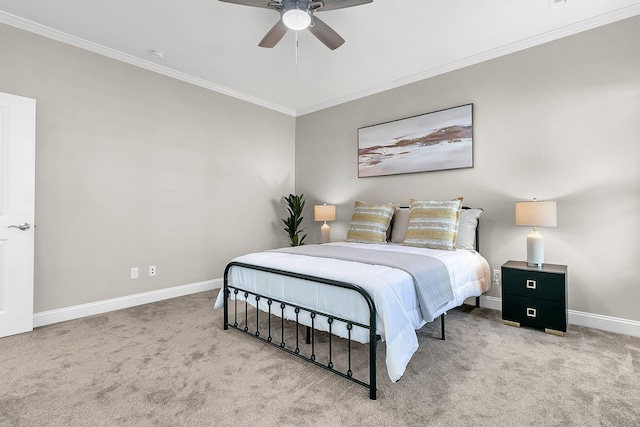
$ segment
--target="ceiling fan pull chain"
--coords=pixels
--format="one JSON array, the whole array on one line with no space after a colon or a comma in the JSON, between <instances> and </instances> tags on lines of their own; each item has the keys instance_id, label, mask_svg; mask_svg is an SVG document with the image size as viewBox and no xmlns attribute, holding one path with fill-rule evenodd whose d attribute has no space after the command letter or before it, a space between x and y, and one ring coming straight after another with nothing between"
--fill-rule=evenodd
<instances>
[{"instance_id":1,"label":"ceiling fan pull chain","mask_svg":"<svg viewBox=\"0 0 640 427\"><path fill-rule=\"evenodd\" d=\"M298 31L295 31L295 65L297 68L298 64L298 49L299 45L298 38Z\"/></svg>"}]
</instances>

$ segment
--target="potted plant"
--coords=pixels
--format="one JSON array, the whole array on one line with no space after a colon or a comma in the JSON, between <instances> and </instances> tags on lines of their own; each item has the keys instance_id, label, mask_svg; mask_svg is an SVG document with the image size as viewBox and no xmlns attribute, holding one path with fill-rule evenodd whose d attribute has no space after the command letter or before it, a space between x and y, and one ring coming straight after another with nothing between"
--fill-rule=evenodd
<instances>
[{"instance_id":1,"label":"potted plant","mask_svg":"<svg viewBox=\"0 0 640 427\"><path fill-rule=\"evenodd\" d=\"M284 198L287 204L289 215L286 219L281 219L285 226L284 230L287 231L291 246L298 246L302 245L307 235L300 235L303 230L299 228L303 219L302 214L305 203L305 197L303 193L299 196L291 194L287 197Z\"/></svg>"}]
</instances>

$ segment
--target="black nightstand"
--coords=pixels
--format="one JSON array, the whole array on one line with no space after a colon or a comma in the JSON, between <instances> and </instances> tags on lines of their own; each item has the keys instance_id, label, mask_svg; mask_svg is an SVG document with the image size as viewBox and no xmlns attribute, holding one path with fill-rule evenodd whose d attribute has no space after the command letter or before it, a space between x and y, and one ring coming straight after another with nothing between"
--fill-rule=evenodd
<instances>
[{"instance_id":1,"label":"black nightstand","mask_svg":"<svg viewBox=\"0 0 640 427\"><path fill-rule=\"evenodd\" d=\"M548 333L563 336L567 328L567 265L543 264L540 268L528 266L526 262L514 261L509 261L502 266L502 317L505 324L513 326L528 326L543 329Z\"/></svg>"}]
</instances>

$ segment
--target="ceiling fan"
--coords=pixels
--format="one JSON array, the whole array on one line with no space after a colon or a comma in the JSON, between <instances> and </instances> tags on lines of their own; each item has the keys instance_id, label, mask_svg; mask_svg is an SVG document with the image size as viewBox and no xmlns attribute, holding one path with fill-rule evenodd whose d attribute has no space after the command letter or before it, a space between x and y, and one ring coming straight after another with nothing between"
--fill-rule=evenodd
<instances>
[{"instance_id":1,"label":"ceiling fan","mask_svg":"<svg viewBox=\"0 0 640 427\"><path fill-rule=\"evenodd\" d=\"M224 2L263 8L269 8L277 11L282 15L280 19L265 36L259 44L259 47L272 48L280 41L289 29L298 31L308 28L310 32L330 49L333 50L341 46L345 41L342 37L324 22L315 16L316 11L332 10L356 6L373 2L373 0L326 0L320 1L298 0L282 0L278 1L260 0L219 0Z\"/></svg>"}]
</instances>

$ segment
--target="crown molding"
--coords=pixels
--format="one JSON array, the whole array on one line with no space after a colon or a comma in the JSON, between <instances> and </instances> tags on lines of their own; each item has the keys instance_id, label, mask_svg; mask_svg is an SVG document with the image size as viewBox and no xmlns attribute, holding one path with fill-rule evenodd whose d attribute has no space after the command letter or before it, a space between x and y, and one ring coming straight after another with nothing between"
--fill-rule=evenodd
<instances>
[{"instance_id":1,"label":"crown molding","mask_svg":"<svg viewBox=\"0 0 640 427\"><path fill-rule=\"evenodd\" d=\"M129 64L232 97L291 116L297 117L393 89L443 74L533 47L565 37L635 16L640 14L640 3L581 21L565 27L458 60L380 85L375 86L321 103L298 109L290 108L186 74L172 69L68 34L5 12L0 11L0 22L21 29Z\"/></svg>"},{"instance_id":2,"label":"crown molding","mask_svg":"<svg viewBox=\"0 0 640 427\"><path fill-rule=\"evenodd\" d=\"M276 111L295 117L295 110L243 93L182 72L118 51L54 29L17 16L0 11L0 22L27 31L70 45L95 53L141 68L216 92Z\"/></svg>"},{"instance_id":3,"label":"crown molding","mask_svg":"<svg viewBox=\"0 0 640 427\"><path fill-rule=\"evenodd\" d=\"M366 89L322 103L296 110L296 116L300 116L386 91L413 83L490 60L576 34L585 31L635 16L640 14L640 4L627 7L551 31L462 59L393 81Z\"/></svg>"}]
</instances>

